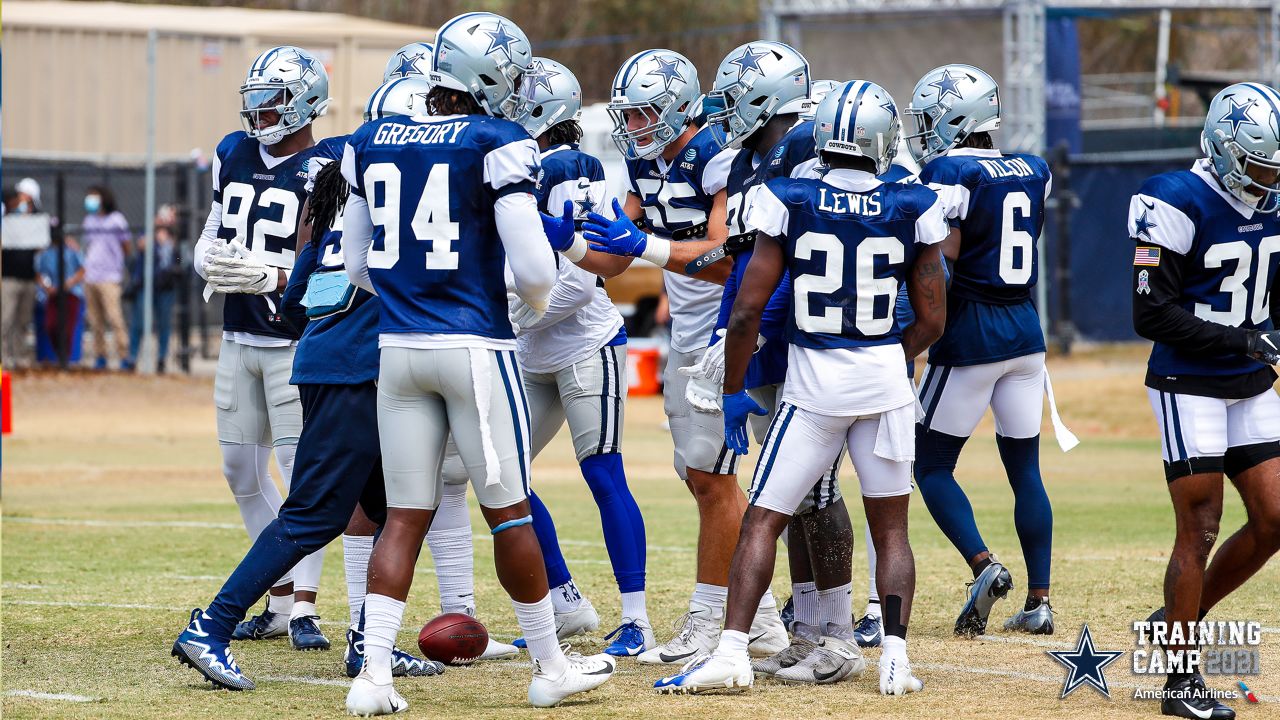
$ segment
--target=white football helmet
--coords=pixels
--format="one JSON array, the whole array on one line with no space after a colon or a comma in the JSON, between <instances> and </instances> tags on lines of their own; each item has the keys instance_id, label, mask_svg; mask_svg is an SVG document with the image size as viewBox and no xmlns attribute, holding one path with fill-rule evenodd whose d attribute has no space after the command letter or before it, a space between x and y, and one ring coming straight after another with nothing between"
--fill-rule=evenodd
<instances>
[{"instance_id":1,"label":"white football helmet","mask_svg":"<svg viewBox=\"0 0 1280 720\"><path fill-rule=\"evenodd\" d=\"M488 12L473 12L457 16L440 27L437 33L431 73L428 79L433 85L466 92L472 96L489 116L516 119L521 109L520 87L532 60L530 43L522 30L507 18Z\"/></svg>"},{"instance_id":2,"label":"white football helmet","mask_svg":"<svg viewBox=\"0 0 1280 720\"><path fill-rule=\"evenodd\" d=\"M396 78L411 77L421 77L425 79L431 68L432 57L434 50L431 44L424 42L412 42L401 47L389 58L385 68L383 80L384 83Z\"/></svg>"},{"instance_id":3,"label":"white football helmet","mask_svg":"<svg viewBox=\"0 0 1280 720\"><path fill-rule=\"evenodd\" d=\"M264 52L255 58L239 91L242 97L241 121L246 133L265 145L273 145L325 113L330 102L328 76L324 65L309 52L293 46L278 46ZM264 114L276 114L275 122L264 126Z\"/></svg>"}]
</instances>

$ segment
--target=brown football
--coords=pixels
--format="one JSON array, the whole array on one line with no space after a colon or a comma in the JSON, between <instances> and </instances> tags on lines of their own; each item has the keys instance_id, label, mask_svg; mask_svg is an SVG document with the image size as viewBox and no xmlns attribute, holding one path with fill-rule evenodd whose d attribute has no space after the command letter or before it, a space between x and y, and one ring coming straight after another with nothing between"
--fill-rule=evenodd
<instances>
[{"instance_id":1,"label":"brown football","mask_svg":"<svg viewBox=\"0 0 1280 720\"><path fill-rule=\"evenodd\" d=\"M427 622L419 632L418 647L426 658L452 665L467 665L478 659L487 647L488 633L484 625L471 616L461 613L447 613L438 616Z\"/></svg>"}]
</instances>

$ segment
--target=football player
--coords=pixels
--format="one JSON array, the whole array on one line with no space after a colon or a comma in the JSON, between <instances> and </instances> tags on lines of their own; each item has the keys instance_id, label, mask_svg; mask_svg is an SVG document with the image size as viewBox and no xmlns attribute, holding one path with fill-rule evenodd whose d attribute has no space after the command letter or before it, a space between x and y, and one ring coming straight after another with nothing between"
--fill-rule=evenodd
<instances>
[{"instance_id":1,"label":"football player","mask_svg":"<svg viewBox=\"0 0 1280 720\"><path fill-rule=\"evenodd\" d=\"M777 540L806 495L846 448L856 468L878 553L878 584L885 601L885 634L880 665L880 691L896 696L923 689L912 674L904 643L914 590L914 564L907 535L915 398L903 364L939 336L945 321L945 290L939 245L948 232L936 193L918 184L883 183L875 176L887 171L895 153L900 120L890 95L867 81L853 81L828 94L817 110L813 131L821 160L831 168L820 179L776 178L757 191L748 211L747 226L758 231L754 250L735 303L727 332L723 405L726 438L740 454L747 451L747 416L768 413L744 391L744 379L764 309L786 272L792 276L793 310L788 326L789 362L778 411L767 433L750 492L750 502L734 557L725 628L715 652L654 684L659 692L694 692L715 688L749 687L754 679L746 648L755 599L770 583ZM894 318L894 302L901 283L908 283L917 320L903 330Z\"/></svg>"},{"instance_id":2,"label":"football player","mask_svg":"<svg viewBox=\"0 0 1280 720\"><path fill-rule=\"evenodd\" d=\"M615 667L612 657L568 655L560 648L541 552L530 524L528 405L515 358L516 341L508 315L503 266L509 262L515 292L538 318L545 311L555 276L554 257L547 246L533 193L539 166L538 147L512 120L521 108L520 87L532 59L527 37L511 20L484 12L463 14L440 26L431 70L430 117L388 118L364 125L348 139L341 168L352 190L344 214L343 258L346 271L354 283L381 298L378 424L388 508L387 519L370 561L365 611L365 663L347 695L347 711L361 715L390 714L408 707L392 684L392 655L417 556L442 492L440 470L446 438L452 433L493 536L498 579L509 594L534 663L528 701L544 708L607 682Z\"/></svg>"},{"instance_id":3,"label":"football player","mask_svg":"<svg viewBox=\"0 0 1280 720\"><path fill-rule=\"evenodd\" d=\"M329 107L328 74L320 61L300 47L280 46L263 52L253 61L241 90L243 130L228 134L217 146L211 173L214 191L211 210L194 253L194 266L211 291L224 293L223 334L214 389L218 438L226 477L252 541L275 517L282 501L267 469L273 449L286 490L290 487L295 452L303 421L298 389L289 382L299 332L281 313L281 295L293 264L307 177L307 166L313 157L339 154L342 143L329 140L316 144L311 123ZM318 628L315 601L324 556L321 549L303 559L293 572L292 587L287 572L271 590L265 611L236 627L232 639L265 639L288 634L295 649L328 649L330 644Z\"/></svg>"},{"instance_id":4,"label":"football player","mask_svg":"<svg viewBox=\"0 0 1280 720\"><path fill-rule=\"evenodd\" d=\"M701 263L702 256L723 244L727 236L725 187L729 165L737 151L724 149L711 126L699 128L689 119L700 94L696 69L684 56L669 50L647 50L628 59L615 76L608 108L614 122L613 139L626 158L630 188L623 207L613 202L613 219L589 212L582 234L569 246L556 248L581 267L605 277L619 273L639 256L667 270L664 280L672 317L671 348L664 373L664 405L675 447L675 470L694 496L700 513L696 581L689 607L674 636L666 643L639 654L640 662L661 664L680 663L715 646L727 593L728 569L746 501L736 481L737 456L724 444L722 423L716 415L693 412L684 393L688 379L678 368L697 364L708 348L730 263ZM786 647L787 641L771 591L760 598L760 612L753 633L752 653L767 656ZM651 233L645 233L635 224L642 216Z\"/></svg>"},{"instance_id":5,"label":"football player","mask_svg":"<svg viewBox=\"0 0 1280 720\"><path fill-rule=\"evenodd\" d=\"M982 70L968 65L946 65L927 72L915 86L907 113L915 120L916 132L908 137L909 148L923 166L919 178L939 193L953 229L942 249L951 267L946 332L931 349L919 393L925 414L919 426L915 477L930 513L972 570L974 579L953 631L960 636L983 634L993 604L1013 587L1010 573L989 551L978 530L971 505L953 475L960 451L989 406L995 418L997 447L1015 497L1014 522L1026 562L1028 591L1024 606L1005 623L1005 629L1051 635L1055 626L1049 600L1053 516L1039 469L1039 441L1043 401L1049 382L1044 362L1045 345L1031 290L1037 280L1036 245L1043 225L1045 201L1052 186L1046 161L1033 155L1003 153L995 148L990 134L1000 123L999 90L994 80ZM1060 424L1050 391L1050 410L1064 451L1076 442Z\"/></svg>"},{"instance_id":6,"label":"football player","mask_svg":"<svg viewBox=\"0 0 1280 720\"><path fill-rule=\"evenodd\" d=\"M1273 387L1280 358L1280 334L1273 323L1280 305L1276 291L1280 260L1280 92L1259 83L1239 83L1220 91L1209 105L1201 142L1205 156L1188 169L1149 178L1131 201L1127 230L1135 242L1133 316L1135 331L1153 342L1145 384L1161 436L1165 474L1176 517L1176 534L1164 583L1163 621L1193 624L1262 568L1280 547L1280 399ZM1209 695L1199 672L1170 672L1160 710L1175 717L1229 719L1235 711ZM1219 535L1224 474L1232 480L1245 505L1247 520L1206 563ZM1195 642L1170 644L1170 650L1195 649Z\"/></svg>"}]
</instances>

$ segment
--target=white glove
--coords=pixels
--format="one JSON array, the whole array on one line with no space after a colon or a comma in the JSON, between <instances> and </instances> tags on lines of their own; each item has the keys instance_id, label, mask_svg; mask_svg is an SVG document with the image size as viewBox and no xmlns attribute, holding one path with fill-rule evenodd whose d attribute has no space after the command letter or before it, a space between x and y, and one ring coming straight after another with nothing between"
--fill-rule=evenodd
<instances>
[{"instance_id":1,"label":"white glove","mask_svg":"<svg viewBox=\"0 0 1280 720\"><path fill-rule=\"evenodd\" d=\"M235 254L229 242L214 242L208 249L201 261L201 268L207 276L210 269L211 262L216 258L225 257L231 257Z\"/></svg>"},{"instance_id":2,"label":"white glove","mask_svg":"<svg viewBox=\"0 0 1280 720\"><path fill-rule=\"evenodd\" d=\"M508 295L509 309L509 318L517 335L523 334L534 328L542 318L545 312L536 310L513 293Z\"/></svg>"},{"instance_id":3,"label":"white glove","mask_svg":"<svg viewBox=\"0 0 1280 720\"><path fill-rule=\"evenodd\" d=\"M679 373L690 379L686 387L686 399L695 410L708 413L721 413L721 399L725 369L725 329L718 329L715 334L722 339L708 348L698 363L676 369ZM757 351L765 342L764 336L757 336Z\"/></svg>"},{"instance_id":4,"label":"white glove","mask_svg":"<svg viewBox=\"0 0 1280 720\"><path fill-rule=\"evenodd\" d=\"M701 378L712 382L718 385L722 385L724 377L725 355L725 343L723 339L726 334L726 329L717 329L715 335L720 341L708 347L697 364L679 368L678 372L690 378Z\"/></svg>"},{"instance_id":5,"label":"white glove","mask_svg":"<svg viewBox=\"0 0 1280 720\"><path fill-rule=\"evenodd\" d=\"M209 285L215 292L230 293L267 294L277 291L279 282L279 269L265 264L252 255L240 242L233 240L229 245L231 249L238 257L217 256L206 261L206 269Z\"/></svg>"},{"instance_id":6,"label":"white glove","mask_svg":"<svg viewBox=\"0 0 1280 720\"><path fill-rule=\"evenodd\" d=\"M689 378L685 392L686 399L695 411L710 414L720 414L722 411L723 383L698 376ZM679 368L680 372L687 368Z\"/></svg>"}]
</instances>

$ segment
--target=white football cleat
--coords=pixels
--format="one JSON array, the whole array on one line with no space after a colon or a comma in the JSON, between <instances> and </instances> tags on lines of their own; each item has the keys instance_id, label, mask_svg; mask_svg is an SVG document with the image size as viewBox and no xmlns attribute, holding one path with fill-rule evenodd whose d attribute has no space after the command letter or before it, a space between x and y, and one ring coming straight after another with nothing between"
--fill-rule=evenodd
<instances>
[{"instance_id":1,"label":"white football cleat","mask_svg":"<svg viewBox=\"0 0 1280 720\"><path fill-rule=\"evenodd\" d=\"M712 654L696 658L683 666L680 673L658 680L653 687L657 692L666 694L681 693L695 693L712 690L725 689L746 689L752 687L754 678L750 660L747 656L733 657Z\"/></svg>"},{"instance_id":2,"label":"white football cleat","mask_svg":"<svg viewBox=\"0 0 1280 720\"><path fill-rule=\"evenodd\" d=\"M497 641L490 637L485 649L477 660L489 660L516 657L519 653L519 649L514 645Z\"/></svg>"},{"instance_id":3,"label":"white football cleat","mask_svg":"<svg viewBox=\"0 0 1280 720\"><path fill-rule=\"evenodd\" d=\"M375 683L368 671L362 671L353 681L346 699L346 707L349 714L364 717L393 714L405 711L408 707L407 701L396 691L391 683L380 685Z\"/></svg>"},{"instance_id":4,"label":"white football cleat","mask_svg":"<svg viewBox=\"0 0 1280 720\"><path fill-rule=\"evenodd\" d=\"M866 662L855 643L828 636L824 636L803 659L790 667L784 668L775 673L774 677L784 682L810 684L830 684L861 673L866 668Z\"/></svg>"},{"instance_id":5,"label":"white football cleat","mask_svg":"<svg viewBox=\"0 0 1280 720\"><path fill-rule=\"evenodd\" d=\"M768 657L776 654L786 649L791 644L785 627L782 623L776 606L768 608L760 608L755 615L748 636L749 640L748 651L752 657Z\"/></svg>"},{"instance_id":6,"label":"white football cleat","mask_svg":"<svg viewBox=\"0 0 1280 720\"><path fill-rule=\"evenodd\" d=\"M555 613L554 617L556 625L556 635L559 640L564 640L575 635L588 633L597 630L599 626L599 617L596 611L588 599L582 598L581 603L576 609L565 613Z\"/></svg>"},{"instance_id":7,"label":"white football cleat","mask_svg":"<svg viewBox=\"0 0 1280 720\"><path fill-rule=\"evenodd\" d=\"M721 623L713 618L711 608L695 603L693 608L675 624L676 633L668 642L643 652L637 656L639 662L647 664L680 664L685 663L701 655L708 654L715 650L719 642ZM784 633L783 647L786 646Z\"/></svg>"},{"instance_id":8,"label":"white football cleat","mask_svg":"<svg viewBox=\"0 0 1280 720\"><path fill-rule=\"evenodd\" d=\"M882 657L880 663L880 692L884 695L902 696L909 693L922 691L924 683L913 675L909 663L905 657L891 659Z\"/></svg>"},{"instance_id":9,"label":"white football cleat","mask_svg":"<svg viewBox=\"0 0 1280 720\"><path fill-rule=\"evenodd\" d=\"M563 673L558 677L552 678L544 672L541 663L537 660L533 661L534 673L528 692L528 701L532 706L546 708L555 706L571 695L588 692L598 687L610 679L616 667L614 659L606 655L583 656L575 652L566 654L567 665Z\"/></svg>"}]
</instances>

